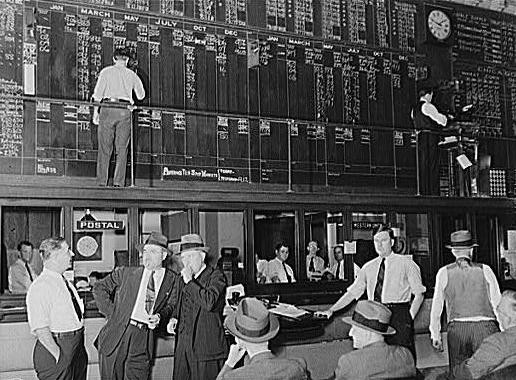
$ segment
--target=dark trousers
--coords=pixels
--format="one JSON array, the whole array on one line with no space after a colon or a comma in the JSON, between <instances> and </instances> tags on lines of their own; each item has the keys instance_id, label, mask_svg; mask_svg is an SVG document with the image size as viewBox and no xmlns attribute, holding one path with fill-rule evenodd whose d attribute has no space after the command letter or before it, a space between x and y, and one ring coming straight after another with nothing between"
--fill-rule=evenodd
<instances>
[{"instance_id":1,"label":"dark trousers","mask_svg":"<svg viewBox=\"0 0 516 380\"><path fill-rule=\"evenodd\" d=\"M84 338L83 329L78 334L59 337L53 337L60 349L60 354L57 364L53 355L37 340L33 352L33 360L34 366L38 379L43 380L86 380L88 359L84 344Z\"/></svg>"},{"instance_id":2,"label":"dark trousers","mask_svg":"<svg viewBox=\"0 0 516 380\"><path fill-rule=\"evenodd\" d=\"M428 132L421 132L418 136L418 149L419 171L419 185L420 194L425 195L440 195L439 160L439 147L438 149L439 136Z\"/></svg>"},{"instance_id":3,"label":"dark trousers","mask_svg":"<svg viewBox=\"0 0 516 380\"><path fill-rule=\"evenodd\" d=\"M113 185L124 186L125 181L127 158L127 151L131 129L131 113L128 109L116 108L111 108L102 106L100 110L98 132L97 180L97 184L103 186L107 185L109 164L113 148L113 140L115 145L116 163L113 181Z\"/></svg>"},{"instance_id":4,"label":"dark trousers","mask_svg":"<svg viewBox=\"0 0 516 380\"><path fill-rule=\"evenodd\" d=\"M397 332L391 336L386 336L386 340L387 344L404 346L410 350L414 358L414 362L416 362L416 354L414 336L414 323L410 313L410 303L402 303L398 304L384 304L390 309L392 313L390 324Z\"/></svg>"},{"instance_id":5,"label":"dark trousers","mask_svg":"<svg viewBox=\"0 0 516 380\"><path fill-rule=\"evenodd\" d=\"M145 380L149 378L150 370L150 361L149 346L150 336L153 332L145 327L141 329L129 324L119 344L113 353L109 355L104 355L99 352L99 362L101 377L104 380Z\"/></svg>"},{"instance_id":6,"label":"dark trousers","mask_svg":"<svg viewBox=\"0 0 516 380\"><path fill-rule=\"evenodd\" d=\"M190 380L215 380L217 376L224 364L224 359L204 360L197 359L192 348L188 343L192 340L185 337L183 340L181 336L178 336L174 357L173 379Z\"/></svg>"},{"instance_id":7,"label":"dark trousers","mask_svg":"<svg viewBox=\"0 0 516 380\"><path fill-rule=\"evenodd\" d=\"M453 375L454 368L463 361L471 357L478 348L484 339L492 334L500 331L497 322L493 320L489 321L467 322L452 321L448 324L447 333L449 364L450 371Z\"/></svg>"}]
</instances>

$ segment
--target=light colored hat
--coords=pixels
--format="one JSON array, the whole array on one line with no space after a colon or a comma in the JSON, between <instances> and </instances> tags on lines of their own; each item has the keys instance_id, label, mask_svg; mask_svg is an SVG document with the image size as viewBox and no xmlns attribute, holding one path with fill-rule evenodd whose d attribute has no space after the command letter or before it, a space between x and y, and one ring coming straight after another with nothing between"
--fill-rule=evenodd
<instances>
[{"instance_id":1,"label":"light colored hat","mask_svg":"<svg viewBox=\"0 0 516 380\"><path fill-rule=\"evenodd\" d=\"M476 247L479 245L472 242L472 237L470 231L466 230L459 230L451 233L450 238L450 244L445 246L450 249L455 248L471 248Z\"/></svg>"},{"instance_id":2,"label":"light colored hat","mask_svg":"<svg viewBox=\"0 0 516 380\"><path fill-rule=\"evenodd\" d=\"M370 300L363 300L358 302L354 310L352 317L346 317L342 318L343 322L383 335L391 335L397 331L389 325L392 313L386 306L378 302Z\"/></svg>"},{"instance_id":3,"label":"light colored hat","mask_svg":"<svg viewBox=\"0 0 516 380\"><path fill-rule=\"evenodd\" d=\"M146 243L136 245L136 249L141 252L142 250L143 252L143 247L150 244L159 246L168 252L168 241L167 237L162 234L158 232L153 231L150 235L145 242Z\"/></svg>"},{"instance_id":4,"label":"light colored hat","mask_svg":"<svg viewBox=\"0 0 516 380\"><path fill-rule=\"evenodd\" d=\"M203 240L201 236L197 234L189 234L181 236L180 248L179 250L181 254L185 252L195 250L199 250L203 251L207 253L209 251L209 247L205 246Z\"/></svg>"},{"instance_id":5,"label":"light colored hat","mask_svg":"<svg viewBox=\"0 0 516 380\"><path fill-rule=\"evenodd\" d=\"M227 329L235 336L252 343L261 343L269 340L276 336L279 331L279 322L277 317L268 311L261 301L255 298L243 298L239 304L236 311L227 317L225 323Z\"/></svg>"}]
</instances>

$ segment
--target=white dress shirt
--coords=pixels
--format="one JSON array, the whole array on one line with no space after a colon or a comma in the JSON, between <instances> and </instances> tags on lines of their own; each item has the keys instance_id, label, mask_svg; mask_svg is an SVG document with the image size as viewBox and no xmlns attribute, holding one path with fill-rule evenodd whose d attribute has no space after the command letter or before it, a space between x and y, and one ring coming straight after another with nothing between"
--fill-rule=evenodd
<instances>
[{"instance_id":1,"label":"white dress shirt","mask_svg":"<svg viewBox=\"0 0 516 380\"><path fill-rule=\"evenodd\" d=\"M425 103L422 106L421 110L423 114L429 117L437 123L443 126L446 126L447 122L447 117L439 112L435 106L423 97L419 99Z\"/></svg>"},{"instance_id":2,"label":"white dress shirt","mask_svg":"<svg viewBox=\"0 0 516 380\"><path fill-rule=\"evenodd\" d=\"M51 332L65 332L77 330L83 327L83 319L79 322L71 297L64 279L62 275L46 268L45 267L39 277L33 282L29 288L26 299L28 319L29 326L32 333L37 329L48 327ZM84 315L84 305L74 286L70 286L82 312Z\"/></svg>"},{"instance_id":3,"label":"white dress shirt","mask_svg":"<svg viewBox=\"0 0 516 380\"><path fill-rule=\"evenodd\" d=\"M446 266L439 269L436 277L436 281L433 299L431 308L429 329L431 334L432 339L437 340L440 336L441 325L440 320L444 304L444 291L448 283L448 271ZM496 309L501 299L501 295L497 280L491 268L487 265L482 265L484 277L488 285L490 302L496 316ZM474 317L455 318L454 321L469 321L471 322L487 320L491 320L491 318L480 316L472 316Z\"/></svg>"},{"instance_id":4,"label":"white dress shirt","mask_svg":"<svg viewBox=\"0 0 516 380\"><path fill-rule=\"evenodd\" d=\"M9 285L9 289L11 293L27 293L28 289L32 282L28 270L32 276L33 280L36 279L37 275L30 263L25 264L25 262L19 257L9 268L8 279Z\"/></svg>"},{"instance_id":5,"label":"white dress shirt","mask_svg":"<svg viewBox=\"0 0 516 380\"><path fill-rule=\"evenodd\" d=\"M104 68L100 71L92 98L96 101L100 101L104 98L124 99L133 104L133 99L132 95L133 89L139 101L145 97L145 90L141 81L137 74L125 66L119 64L115 64Z\"/></svg>"},{"instance_id":6,"label":"white dress shirt","mask_svg":"<svg viewBox=\"0 0 516 380\"><path fill-rule=\"evenodd\" d=\"M337 278L343 280L345 279L345 275L344 268L345 268L344 263L344 259L339 262L336 261L329 269L326 270L328 271L335 276L337 271L337 266L340 266L339 273L339 278ZM356 279L360 270L360 267L355 263L353 263L354 271L354 279Z\"/></svg>"},{"instance_id":7,"label":"white dress shirt","mask_svg":"<svg viewBox=\"0 0 516 380\"><path fill-rule=\"evenodd\" d=\"M317 273L321 273L325 270L324 265L325 267L324 259L316 255L307 255L306 258L306 265L307 277L311 277L312 274ZM309 270L310 266L310 262L312 261L312 257L313 259L314 267L315 271L313 271L313 272Z\"/></svg>"},{"instance_id":8,"label":"white dress shirt","mask_svg":"<svg viewBox=\"0 0 516 380\"><path fill-rule=\"evenodd\" d=\"M283 262L276 257L268 262L267 269L268 274L267 275L268 282L272 282L272 277L278 277L281 283L288 283L287 274L286 276L285 270L283 266ZM290 276L292 282L296 282L292 268L285 262L285 267L287 272Z\"/></svg>"},{"instance_id":9,"label":"white dress shirt","mask_svg":"<svg viewBox=\"0 0 516 380\"><path fill-rule=\"evenodd\" d=\"M382 303L402 303L411 301L411 295L424 293L426 289L422 282L420 270L416 263L408 256L392 253L385 258L385 271L382 292ZM382 258L378 257L366 263L359 272L357 277L352 285L348 288L347 292L353 295L355 299L360 298L363 292L367 290L367 296L369 300L373 300L377 277Z\"/></svg>"},{"instance_id":10,"label":"white dress shirt","mask_svg":"<svg viewBox=\"0 0 516 380\"><path fill-rule=\"evenodd\" d=\"M151 271L145 268L144 269L139 288L137 297L132 311L131 318L137 321L148 324L149 315L145 308L145 302L147 287L151 273ZM158 294L164 277L165 272L165 268L161 268L154 271L155 296L156 298Z\"/></svg>"}]
</instances>

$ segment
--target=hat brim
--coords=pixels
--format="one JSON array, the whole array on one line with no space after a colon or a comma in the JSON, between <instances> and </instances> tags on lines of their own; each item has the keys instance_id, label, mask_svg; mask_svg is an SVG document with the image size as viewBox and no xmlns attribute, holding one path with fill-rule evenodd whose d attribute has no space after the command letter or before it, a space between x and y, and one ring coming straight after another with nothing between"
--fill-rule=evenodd
<instances>
[{"instance_id":1,"label":"hat brim","mask_svg":"<svg viewBox=\"0 0 516 380\"><path fill-rule=\"evenodd\" d=\"M478 247L478 244L474 243L472 244L471 244L463 246L459 246L455 245L455 246L449 244L445 246L446 248L453 249L453 248L458 249L467 249L475 247Z\"/></svg>"},{"instance_id":2,"label":"hat brim","mask_svg":"<svg viewBox=\"0 0 516 380\"><path fill-rule=\"evenodd\" d=\"M396 333L396 331L393 327L389 326L386 332L381 332L379 331L359 323L353 320L352 317L344 317L343 316L342 321L348 324L353 325L372 332L383 335L392 335Z\"/></svg>"},{"instance_id":3,"label":"hat brim","mask_svg":"<svg viewBox=\"0 0 516 380\"><path fill-rule=\"evenodd\" d=\"M135 247L138 252L143 252L143 247L149 243L139 243L141 244L137 244ZM150 245L155 245L161 248L167 252L167 253L171 251L169 249L164 247L160 245L150 243L152 244Z\"/></svg>"},{"instance_id":4,"label":"hat brim","mask_svg":"<svg viewBox=\"0 0 516 380\"><path fill-rule=\"evenodd\" d=\"M179 254L180 254L191 251L199 251L199 250L204 252L207 253L209 252L210 248L206 246L201 246L197 247L193 247L182 250L180 250Z\"/></svg>"},{"instance_id":5,"label":"hat brim","mask_svg":"<svg viewBox=\"0 0 516 380\"><path fill-rule=\"evenodd\" d=\"M236 317L236 311L227 317L225 323L226 328L231 332L231 334L239 338L252 343L260 343L265 342L273 338L278 334L279 330L279 321L277 317L273 314L269 314L270 316L269 331L265 334L261 336L257 337L250 337L241 333L236 327L235 323Z\"/></svg>"}]
</instances>

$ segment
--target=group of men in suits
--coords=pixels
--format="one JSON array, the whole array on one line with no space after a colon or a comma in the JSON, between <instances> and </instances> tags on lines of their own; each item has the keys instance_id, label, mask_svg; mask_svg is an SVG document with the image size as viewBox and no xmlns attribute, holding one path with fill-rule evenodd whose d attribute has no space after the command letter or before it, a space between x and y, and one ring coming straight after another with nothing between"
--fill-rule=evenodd
<instances>
[{"instance_id":1,"label":"group of men in suits","mask_svg":"<svg viewBox=\"0 0 516 380\"><path fill-rule=\"evenodd\" d=\"M198 234L184 235L181 239L180 251L183 268L180 275L161 266L168 253L166 237L158 233L152 233L145 244L137 246L142 255L143 267L124 267L115 269L110 275L95 284L93 292L99 311L106 316L107 322L100 332L96 342L99 350L101 379L145 379L149 377L154 346L154 331L160 324L164 327L168 325L170 320L175 321L177 329L173 379L215 379L222 367L228 351L222 321L222 313L225 302L226 277L219 270L206 265L204 261L208 249Z\"/></svg>"}]
</instances>

